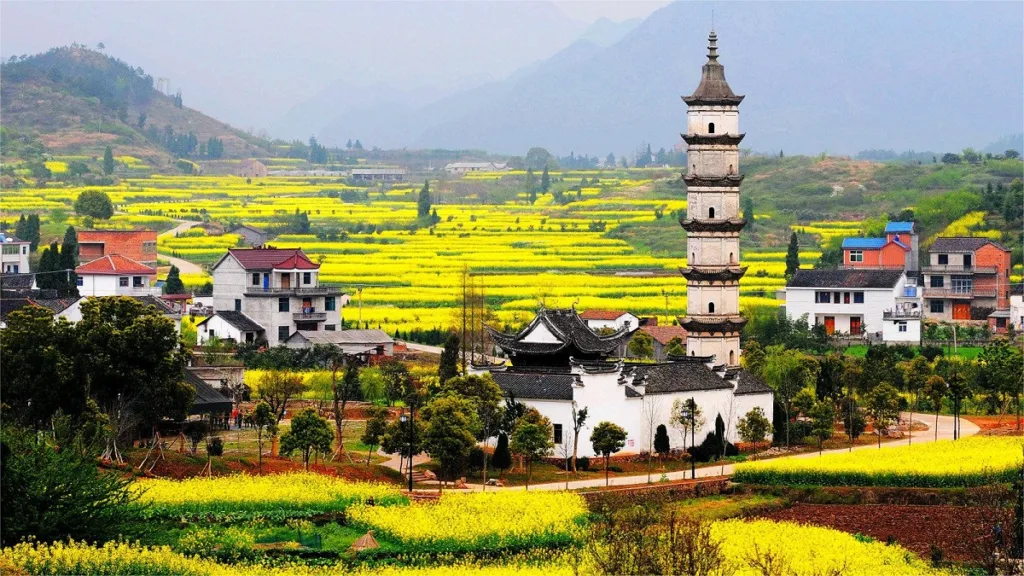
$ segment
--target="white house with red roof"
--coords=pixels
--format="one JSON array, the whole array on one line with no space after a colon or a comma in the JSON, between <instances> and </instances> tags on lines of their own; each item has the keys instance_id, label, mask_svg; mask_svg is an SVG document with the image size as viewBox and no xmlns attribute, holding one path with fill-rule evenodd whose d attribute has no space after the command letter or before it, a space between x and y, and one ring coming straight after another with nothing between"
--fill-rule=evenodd
<instances>
[{"instance_id":1,"label":"white house with red roof","mask_svg":"<svg viewBox=\"0 0 1024 576\"><path fill-rule=\"evenodd\" d=\"M119 254L110 254L83 264L76 268L78 290L82 297L99 296L135 296L156 295L160 293L160 289L155 287L157 270Z\"/></svg>"},{"instance_id":2,"label":"white house with red roof","mask_svg":"<svg viewBox=\"0 0 1024 576\"><path fill-rule=\"evenodd\" d=\"M639 319L634 315L625 311L592 309L580 313L579 316L593 330L600 330L606 328L614 331L624 328L629 330L633 330L637 328L639 324Z\"/></svg>"},{"instance_id":3,"label":"white house with red roof","mask_svg":"<svg viewBox=\"0 0 1024 576\"><path fill-rule=\"evenodd\" d=\"M333 331L341 329L341 310L348 298L339 287L320 286L319 277L320 266L312 261L299 249L282 249L269 246L243 249L231 249L212 267L213 283L213 306L215 310L241 313L244 319L263 327L265 337L269 345L276 346L297 331Z\"/></svg>"}]
</instances>

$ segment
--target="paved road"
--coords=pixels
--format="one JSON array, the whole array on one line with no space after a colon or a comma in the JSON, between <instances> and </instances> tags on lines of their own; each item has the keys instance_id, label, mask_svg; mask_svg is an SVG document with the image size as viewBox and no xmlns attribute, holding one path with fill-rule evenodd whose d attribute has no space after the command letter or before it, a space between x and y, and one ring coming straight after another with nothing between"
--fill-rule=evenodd
<instances>
[{"instance_id":1,"label":"paved road","mask_svg":"<svg viewBox=\"0 0 1024 576\"><path fill-rule=\"evenodd\" d=\"M912 432L913 443L923 443L935 441L934 416L925 415L919 418L915 412L915 419L929 423L929 430ZM696 469L697 478L701 478L734 474L734 467L731 463L726 465L708 466ZM644 475L610 478L609 486L622 486L648 484L648 475ZM954 420L952 416L939 416L938 440L950 440L953 436L953 424ZM604 478L569 481L568 489L577 489L602 487L606 486ZM563 490L567 488L565 481L554 483L532 484L528 490ZM965 419L961 418L962 436L970 436L981 431L978 427ZM690 470L665 473L666 477L671 481L690 479ZM882 442L881 449L906 446L908 442L902 441ZM490 491L496 490L519 491L527 490L524 486L499 487L489 487L485 490ZM818 452L807 452L782 458L819 458ZM853 450L878 450L878 445L860 445ZM654 483L661 479L662 473L654 470L650 478ZM824 455L849 451L849 448L824 451ZM470 489L479 491L485 489L479 484L471 484Z\"/></svg>"},{"instance_id":2,"label":"paved road","mask_svg":"<svg viewBox=\"0 0 1024 576\"><path fill-rule=\"evenodd\" d=\"M410 350L438 355L440 355L443 351L443 347L432 346L426 345L403 341L397 341L403 344ZM487 360L491 362L504 362L507 359L490 356L486 356Z\"/></svg>"},{"instance_id":3,"label":"paved road","mask_svg":"<svg viewBox=\"0 0 1024 576\"><path fill-rule=\"evenodd\" d=\"M161 258L170 262L170 264L176 266L181 273L200 274L204 272L200 266L186 260L165 254L158 254ZM160 236L173 236L179 233L186 231L199 223L198 222L184 221L179 220L180 224L172 229L160 234Z\"/></svg>"}]
</instances>

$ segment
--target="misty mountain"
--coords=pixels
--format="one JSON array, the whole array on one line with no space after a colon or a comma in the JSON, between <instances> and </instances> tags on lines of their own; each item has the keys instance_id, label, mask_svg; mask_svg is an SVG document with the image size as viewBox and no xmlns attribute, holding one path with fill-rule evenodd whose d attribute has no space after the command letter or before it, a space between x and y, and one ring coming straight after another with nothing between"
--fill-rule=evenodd
<instances>
[{"instance_id":1,"label":"misty mountain","mask_svg":"<svg viewBox=\"0 0 1024 576\"><path fill-rule=\"evenodd\" d=\"M1001 154L1010 149L1016 150L1019 152L1024 152L1024 133L1016 133L1007 135L984 147L981 151L986 153Z\"/></svg>"},{"instance_id":2,"label":"misty mountain","mask_svg":"<svg viewBox=\"0 0 1024 576\"><path fill-rule=\"evenodd\" d=\"M749 95L741 107L746 148L803 153L849 153L872 148L958 150L970 144L980 146L1024 126L1024 31L1020 28L1024 7L1021 3L715 3L721 59L734 92ZM581 40L526 74L466 91L420 107L389 110L372 107L337 117L320 131L324 141L357 135L365 142L381 146L480 148L495 152L522 154L531 146L544 146L557 153L617 154L649 141L655 148L674 145L685 126L685 106L678 97L692 92L698 83L705 54L711 4L674 3L654 13L621 40L605 48Z\"/></svg>"}]
</instances>

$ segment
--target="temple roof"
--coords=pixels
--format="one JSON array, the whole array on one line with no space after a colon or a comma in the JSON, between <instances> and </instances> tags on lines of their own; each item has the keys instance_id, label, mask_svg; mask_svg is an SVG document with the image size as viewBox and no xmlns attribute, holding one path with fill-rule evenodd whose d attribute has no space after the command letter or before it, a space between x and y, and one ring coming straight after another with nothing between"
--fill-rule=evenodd
<instances>
[{"instance_id":1,"label":"temple roof","mask_svg":"<svg viewBox=\"0 0 1024 576\"><path fill-rule=\"evenodd\" d=\"M760 394L768 394L772 393L772 389L759 377L744 369L738 369L738 384L735 391L735 395Z\"/></svg>"},{"instance_id":2,"label":"temple roof","mask_svg":"<svg viewBox=\"0 0 1024 576\"><path fill-rule=\"evenodd\" d=\"M587 354L608 354L614 352L629 339L632 331L624 327L606 336L600 336L587 326L574 309L546 309L542 308L528 326L517 334L509 334L498 331L488 326L488 331L496 344L505 351L520 354L534 354L541 355L558 353L572 346L581 352ZM532 341L526 340L533 332L542 327L551 334L555 341Z\"/></svg>"},{"instance_id":3,"label":"temple roof","mask_svg":"<svg viewBox=\"0 0 1024 576\"><path fill-rule=\"evenodd\" d=\"M506 396L510 396L520 399L549 400L573 400L573 395L572 387L579 381L577 376L567 372L559 373L547 371L519 371L503 370L505 371L491 371L492 378Z\"/></svg>"},{"instance_id":4,"label":"temple roof","mask_svg":"<svg viewBox=\"0 0 1024 576\"><path fill-rule=\"evenodd\" d=\"M644 386L644 394L660 394L706 390L729 389L733 387L732 383L724 379L708 368L705 363L688 359L684 360L657 364L636 365L633 386Z\"/></svg>"},{"instance_id":5,"label":"temple roof","mask_svg":"<svg viewBox=\"0 0 1024 576\"><path fill-rule=\"evenodd\" d=\"M689 105L738 105L744 98L733 93L726 80L724 72L724 66L718 62L717 45L717 34L712 30L709 36L708 55L708 62L703 66L700 84L691 96L682 98Z\"/></svg>"}]
</instances>

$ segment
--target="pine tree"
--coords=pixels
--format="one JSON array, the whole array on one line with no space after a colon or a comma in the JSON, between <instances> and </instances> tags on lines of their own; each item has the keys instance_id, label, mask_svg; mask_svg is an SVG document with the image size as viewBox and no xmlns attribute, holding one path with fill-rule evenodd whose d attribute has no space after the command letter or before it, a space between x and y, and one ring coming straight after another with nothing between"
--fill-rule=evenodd
<instances>
[{"instance_id":1,"label":"pine tree","mask_svg":"<svg viewBox=\"0 0 1024 576\"><path fill-rule=\"evenodd\" d=\"M785 274L787 278L793 275L798 270L800 265L799 258L799 252L798 239L795 230L791 235L786 257L786 267Z\"/></svg>"},{"instance_id":2,"label":"pine tree","mask_svg":"<svg viewBox=\"0 0 1024 576\"><path fill-rule=\"evenodd\" d=\"M30 249L33 252L37 250L40 239L40 218L38 214L31 214L27 217L25 231L25 236L19 239L31 242Z\"/></svg>"},{"instance_id":3,"label":"pine tree","mask_svg":"<svg viewBox=\"0 0 1024 576\"><path fill-rule=\"evenodd\" d=\"M616 164L616 159L614 154L610 152L606 158L605 163L606 167L615 168Z\"/></svg>"},{"instance_id":4,"label":"pine tree","mask_svg":"<svg viewBox=\"0 0 1024 576\"><path fill-rule=\"evenodd\" d=\"M546 193L549 191L551 182L548 168L545 164L542 175L541 180L541 186L542 190Z\"/></svg>"},{"instance_id":5,"label":"pine tree","mask_svg":"<svg viewBox=\"0 0 1024 576\"><path fill-rule=\"evenodd\" d=\"M491 462L494 467L500 471L510 468L512 463L508 437L504 432L499 434L496 447Z\"/></svg>"},{"instance_id":6,"label":"pine tree","mask_svg":"<svg viewBox=\"0 0 1024 576\"><path fill-rule=\"evenodd\" d=\"M180 271L176 266L172 265L168 273L163 289L164 294L182 294L186 293L182 280L180 278Z\"/></svg>"},{"instance_id":7,"label":"pine tree","mask_svg":"<svg viewBox=\"0 0 1024 576\"><path fill-rule=\"evenodd\" d=\"M429 181L425 181L424 185L419 194L417 206L417 214L419 218L424 218L431 215L431 202L429 186Z\"/></svg>"},{"instance_id":8,"label":"pine tree","mask_svg":"<svg viewBox=\"0 0 1024 576\"><path fill-rule=\"evenodd\" d=\"M20 240L25 240L27 232L27 224L26 217L23 213L19 219L16 225L15 230L15 236Z\"/></svg>"},{"instance_id":9,"label":"pine tree","mask_svg":"<svg viewBox=\"0 0 1024 576\"><path fill-rule=\"evenodd\" d=\"M460 347L460 339L458 335L453 332L446 339L439 363L438 374L439 379L442 384L453 378L457 377L460 373L458 360Z\"/></svg>"},{"instance_id":10,"label":"pine tree","mask_svg":"<svg viewBox=\"0 0 1024 576\"><path fill-rule=\"evenodd\" d=\"M64 286L59 290L62 297L78 297L77 280L77 275L73 271L77 266L78 247L77 234L75 230L72 226L68 226L65 233L60 251L59 260L59 268L63 270L71 270L69 275L61 277Z\"/></svg>"},{"instance_id":11,"label":"pine tree","mask_svg":"<svg viewBox=\"0 0 1024 576\"><path fill-rule=\"evenodd\" d=\"M749 229L753 229L754 219L754 206L752 198L748 195L743 198L743 217L746 222Z\"/></svg>"},{"instance_id":12,"label":"pine tree","mask_svg":"<svg viewBox=\"0 0 1024 576\"><path fill-rule=\"evenodd\" d=\"M111 147L107 146L105 149L103 159L103 168L104 174L109 175L113 173L114 169L114 160Z\"/></svg>"},{"instance_id":13,"label":"pine tree","mask_svg":"<svg viewBox=\"0 0 1024 576\"><path fill-rule=\"evenodd\" d=\"M38 273L36 277L37 286L41 289L60 289L62 285L59 275L55 273L60 268L59 257L59 247L54 241L50 246L44 249L41 255Z\"/></svg>"}]
</instances>

